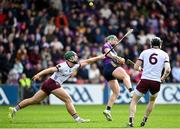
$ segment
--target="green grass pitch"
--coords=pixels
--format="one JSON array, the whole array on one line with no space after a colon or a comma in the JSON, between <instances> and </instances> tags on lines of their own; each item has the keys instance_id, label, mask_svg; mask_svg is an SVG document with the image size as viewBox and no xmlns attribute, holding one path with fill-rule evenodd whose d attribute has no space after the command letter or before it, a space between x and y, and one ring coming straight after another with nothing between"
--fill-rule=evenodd
<instances>
[{"instance_id":1,"label":"green grass pitch","mask_svg":"<svg viewBox=\"0 0 180 129\"><path fill-rule=\"evenodd\" d=\"M77 111L80 115L82 117L91 119L91 123L75 123L71 116L68 114L66 110L64 105L59 106L59 105L55 106L49 105L51 106L43 105L38 105L34 106L30 106L22 110L17 113L15 118L11 123L9 120L7 116L8 112L8 107L6 106L0 106L0 128L107 128L126 128L126 127L128 120L128 111L129 105L114 105L112 109L113 122L107 122L102 113L105 107L105 105L77 105L75 106ZM151 115L146 126L143 128L180 128L180 105L176 104L178 105L156 105L156 106ZM146 105L138 105L137 110L135 121L135 128L139 128L139 125L143 117L144 111L146 109Z\"/></svg>"}]
</instances>

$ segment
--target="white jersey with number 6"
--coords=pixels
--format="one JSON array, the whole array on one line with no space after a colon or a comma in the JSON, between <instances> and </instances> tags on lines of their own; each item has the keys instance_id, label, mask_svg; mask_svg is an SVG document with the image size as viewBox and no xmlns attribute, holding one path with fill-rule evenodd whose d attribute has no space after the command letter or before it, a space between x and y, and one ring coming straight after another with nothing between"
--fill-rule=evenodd
<instances>
[{"instance_id":1,"label":"white jersey with number 6","mask_svg":"<svg viewBox=\"0 0 180 129\"><path fill-rule=\"evenodd\" d=\"M67 63L66 62L62 62L64 63L61 63L57 65L56 64L56 69L57 67L58 71L53 73L50 78L59 83L60 85L70 77L74 71L76 71L80 66L80 64L76 64L72 67L69 67Z\"/></svg>"},{"instance_id":2,"label":"white jersey with number 6","mask_svg":"<svg viewBox=\"0 0 180 129\"><path fill-rule=\"evenodd\" d=\"M139 58L139 60L143 61L143 70L142 74L141 79L145 79L161 82L160 79L161 75L165 62L169 62L169 57L167 53L160 49L151 48L151 49L144 50L140 55Z\"/></svg>"}]
</instances>

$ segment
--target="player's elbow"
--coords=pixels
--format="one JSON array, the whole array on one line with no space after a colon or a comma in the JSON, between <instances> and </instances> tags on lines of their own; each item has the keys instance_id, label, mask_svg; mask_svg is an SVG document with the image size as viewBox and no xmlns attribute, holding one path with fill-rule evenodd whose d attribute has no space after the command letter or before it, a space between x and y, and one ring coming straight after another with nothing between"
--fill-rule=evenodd
<instances>
[{"instance_id":1,"label":"player's elbow","mask_svg":"<svg viewBox=\"0 0 180 129\"><path fill-rule=\"evenodd\" d=\"M47 69L48 74L49 73L52 73L57 71L57 68L55 67L51 67Z\"/></svg>"},{"instance_id":2,"label":"player's elbow","mask_svg":"<svg viewBox=\"0 0 180 129\"><path fill-rule=\"evenodd\" d=\"M171 71L171 68L170 67L166 69L166 73L168 73L168 75Z\"/></svg>"},{"instance_id":3,"label":"player's elbow","mask_svg":"<svg viewBox=\"0 0 180 129\"><path fill-rule=\"evenodd\" d=\"M88 62L85 60L83 61L82 61L78 64L80 64L80 68L82 68L86 66L87 64L88 66Z\"/></svg>"},{"instance_id":4,"label":"player's elbow","mask_svg":"<svg viewBox=\"0 0 180 129\"><path fill-rule=\"evenodd\" d=\"M90 60L88 60L85 64L85 65L92 64L94 62Z\"/></svg>"},{"instance_id":5,"label":"player's elbow","mask_svg":"<svg viewBox=\"0 0 180 129\"><path fill-rule=\"evenodd\" d=\"M171 71L171 68L169 63L165 63L165 71L168 75Z\"/></svg>"}]
</instances>

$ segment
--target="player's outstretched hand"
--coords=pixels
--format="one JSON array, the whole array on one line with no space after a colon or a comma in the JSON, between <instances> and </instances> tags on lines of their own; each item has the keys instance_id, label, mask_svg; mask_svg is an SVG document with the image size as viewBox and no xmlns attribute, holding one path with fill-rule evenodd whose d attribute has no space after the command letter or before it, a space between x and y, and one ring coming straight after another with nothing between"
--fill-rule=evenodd
<instances>
[{"instance_id":1,"label":"player's outstretched hand","mask_svg":"<svg viewBox=\"0 0 180 129\"><path fill-rule=\"evenodd\" d=\"M39 74L35 74L37 75L33 76L32 80L33 78L33 81L40 80L41 80L41 76Z\"/></svg>"},{"instance_id":2,"label":"player's outstretched hand","mask_svg":"<svg viewBox=\"0 0 180 129\"><path fill-rule=\"evenodd\" d=\"M100 56L99 54L100 59L105 59L106 55L105 57L105 54L101 54Z\"/></svg>"}]
</instances>

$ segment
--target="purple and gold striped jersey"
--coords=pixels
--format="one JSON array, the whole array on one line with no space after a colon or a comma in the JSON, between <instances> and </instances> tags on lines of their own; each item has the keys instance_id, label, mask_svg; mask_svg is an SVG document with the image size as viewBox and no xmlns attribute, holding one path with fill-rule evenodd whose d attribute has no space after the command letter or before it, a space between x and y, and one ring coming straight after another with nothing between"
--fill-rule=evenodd
<instances>
[{"instance_id":1,"label":"purple and gold striped jersey","mask_svg":"<svg viewBox=\"0 0 180 129\"><path fill-rule=\"evenodd\" d=\"M108 43L105 43L102 49L102 53L105 53L105 49L107 48L111 49L112 47L112 45L111 44L107 42ZM112 60L112 59L106 56L104 60L104 64L109 64ZM116 55L118 54L116 52L113 48L112 51L110 52L112 52Z\"/></svg>"}]
</instances>

